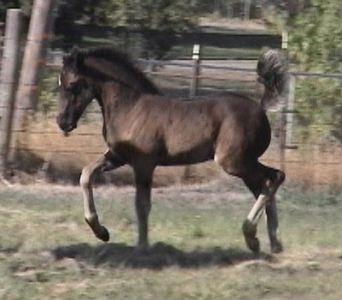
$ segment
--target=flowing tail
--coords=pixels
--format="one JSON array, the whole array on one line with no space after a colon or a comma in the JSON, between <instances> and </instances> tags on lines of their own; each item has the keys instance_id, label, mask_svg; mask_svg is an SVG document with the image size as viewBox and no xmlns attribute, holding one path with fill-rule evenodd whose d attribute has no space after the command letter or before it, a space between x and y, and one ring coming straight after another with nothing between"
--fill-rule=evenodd
<instances>
[{"instance_id":1,"label":"flowing tail","mask_svg":"<svg viewBox=\"0 0 342 300\"><path fill-rule=\"evenodd\" d=\"M261 105L265 111L271 107L279 103L281 97L287 93L288 81L289 77L288 70L288 64L284 56L278 52L274 50L268 50L260 56L257 66L258 81L264 85L264 93L261 100Z\"/></svg>"}]
</instances>

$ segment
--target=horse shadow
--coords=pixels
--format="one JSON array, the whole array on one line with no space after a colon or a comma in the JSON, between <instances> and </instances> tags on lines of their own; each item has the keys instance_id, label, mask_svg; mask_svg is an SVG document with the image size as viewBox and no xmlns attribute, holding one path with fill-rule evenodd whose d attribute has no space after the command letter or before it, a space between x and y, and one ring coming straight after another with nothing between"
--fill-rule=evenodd
<instances>
[{"instance_id":1,"label":"horse shadow","mask_svg":"<svg viewBox=\"0 0 342 300\"><path fill-rule=\"evenodd\" d=\"M76 261L97 266L108 266L114 268L120 267L137 268L160 269L172 266L177 266L181 268L196 268L212 266L226 266L238 264L242 262L254 260L262 260L272 262L274 256L264 253L254 254L250 252L235 248L230 248L224 249L220 247L195 249L190 251L184 251L168 244L159 242L153 245L147 250L142 251L126 244L112 243L97 245L94 246L84 243L58 247L52 250L51 252L55 260L61 260L67 258L75 259Z\"/></svg>"}]
</instances>

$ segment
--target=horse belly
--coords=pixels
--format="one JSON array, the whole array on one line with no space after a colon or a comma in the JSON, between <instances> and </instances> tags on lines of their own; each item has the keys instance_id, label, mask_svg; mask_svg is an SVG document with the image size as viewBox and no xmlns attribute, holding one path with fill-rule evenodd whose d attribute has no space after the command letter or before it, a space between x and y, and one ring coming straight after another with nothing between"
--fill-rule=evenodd
<instances>
[{"instance_id":1,"label":"horse belly","mask_svg":"<svg viewBox=\"0 0 342 300\"><path fill-rule=\"evenodd\" d=\"M158 164L161 165L182 165L193 164L203 162L208 160L213 159L214 153L214 149L213 144L210 140L200 144L194 145L188 148L184 147L179 147L179 149L166 149L165 155L161 157Z\"/></svg>"}]
</instances>

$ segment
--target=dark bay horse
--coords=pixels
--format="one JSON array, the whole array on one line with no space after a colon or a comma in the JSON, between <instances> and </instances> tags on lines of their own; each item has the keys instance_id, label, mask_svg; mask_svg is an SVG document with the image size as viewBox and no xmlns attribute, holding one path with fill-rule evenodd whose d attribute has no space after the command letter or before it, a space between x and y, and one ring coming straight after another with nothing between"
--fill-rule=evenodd
<instances>
[{"instance_id":1,"label":"dark bay horse","mask_svg":"<svg viewBox=\"0 0 342 300\"><path fill-rule=\"evenodd\" d=\"M148 247L148 218L151 207L151 188L154 169L158 166L193 164L213 159L227 173L241 178L257 199L242 226L246 243L252 251L258 252L260 247L256 234L258 222L265 207L271 248L273 252L282 252L282 246L277 237L278 220L275 198L275 194L286 175L281 171L261 164L258 159L270 145L271 130L266 111L271 102L277 102L280 95L284 92L287 80L287 67L282 56L274 50L269 50L260 57L257 68L258 79L264 86L264 94L259 104L241 95L230 93L202 97L188 101L162 96L154 84L121 53L110 48L97 48L88 50L76 50L64 57L59 79L59 102L57 122L63 132L68 133L75 129L78 121L86 107L95 98L101 107L103 118L103 135L109 150L95 162L85 167L82 171L80 182L83 192L85 219L97 237L104 241L109 241L109 234L106 228L100 224L95 207L92 190L93 175L97 172L114 169L127 164L134 169L136 188L135 204L138 221L138 248Z\"/></svg>"}]
</instances>

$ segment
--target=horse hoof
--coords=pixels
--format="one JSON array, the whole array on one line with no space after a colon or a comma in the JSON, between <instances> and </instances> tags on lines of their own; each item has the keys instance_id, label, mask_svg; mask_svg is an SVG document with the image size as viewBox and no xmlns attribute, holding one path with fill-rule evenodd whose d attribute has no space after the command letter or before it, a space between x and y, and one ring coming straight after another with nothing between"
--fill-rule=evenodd
<instances>
[{"instance_id":1,"label":"horse hoof","mask_svg":"<svg viewBox=\"0 0 342 300\"><path fill-rule=\"evenodd\" d=\"M110 235L107 229L103 226L101 226L101 231L96 235L98 238L104 242L108 242L110 238Z\"/></svg>"},{"instance_id":2,"label":"horse hoof","mask_svg":"<svg viewBox=\"0 0 342 300\"><path fill-rule=\"evenodd\" d=\"M256 254L260 252L260 244L258 239L254 237L255 238L246 238L245 240L248 247L252 252Z\"/></svg>"},{"instance_id":3,"label":"horse hoof","mask_svg":"<svg viewBox=\"0 0 342 300\"><path fill-rule=\"evenodd\" d=\"M274 241L271 245L271 252L274 253L279 253L283 252L283 247L281 242L279 241Z\"/></svg>"},{"instance_id":4,"label":"horse hoof","mask_svg":"<svg viewBox=\"0 0 342 300\"><path fill-rule=\"evenodd\" d=\"M248 219L244 221L242 228L243 233L246 238L254 238L256 235L257 227L256 225L252 223L248 220Z\"/></svg>"},{"instance_id":5,"label":"horse hoof","mask_svg":"<svg viewBox=\"0 0 342 300\"><path fill-rule=\"evenodd\" d=\"M257 229L256 225L251 223L249 220L245 220L243 224L242 228L247 246L251 250L255 253L259 253L260 251L260 245L259 241L256 237L256 233Z\"/></svg>"}]
</instances>

